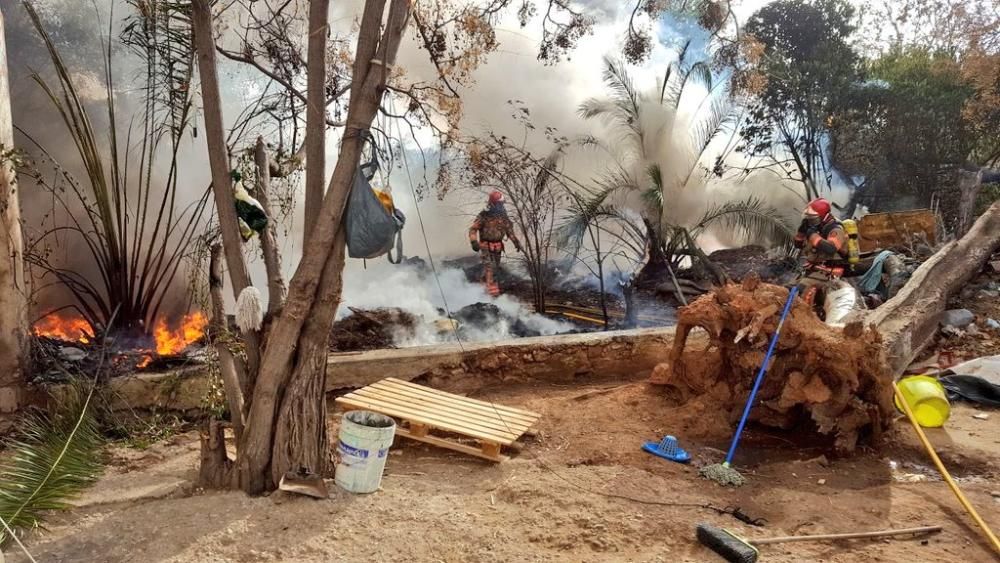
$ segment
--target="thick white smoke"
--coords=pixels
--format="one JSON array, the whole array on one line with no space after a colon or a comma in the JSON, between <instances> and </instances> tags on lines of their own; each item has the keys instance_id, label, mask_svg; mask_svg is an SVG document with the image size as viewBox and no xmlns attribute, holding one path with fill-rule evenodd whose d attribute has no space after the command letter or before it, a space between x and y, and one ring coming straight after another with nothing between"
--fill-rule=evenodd
<instances>
[{"instance_id":1,"label":"thick white smoke","mask_svg":"<svg viewBox=\"0 0 1000 563\"><path fill-rule=\"evenodd\" d=\"M345 272L344 281L343 306L338 313L341 318L352 313L348 308L372 309L386 307L400 308L418 317L419 322L415 334L398 333L396 344L401 347L431 344L455 339L454 331L443 329L448 323L436 325L435 321L447 320L449 312L453 315L466 306L478 303L489 303L498 307L510 320L505 319L491 326L462 326L461 339L471 341L495 341L511 338L511 320L519 321L528 329L546 335L565 333L574 327L533 312L519 301L506 295L491 298L480 284L469 283L464 272L453 268L439 268L437 274L407 265L394 265L382 260L367 263L367 268L350 268Z\"/></svg>"}]
</instances>

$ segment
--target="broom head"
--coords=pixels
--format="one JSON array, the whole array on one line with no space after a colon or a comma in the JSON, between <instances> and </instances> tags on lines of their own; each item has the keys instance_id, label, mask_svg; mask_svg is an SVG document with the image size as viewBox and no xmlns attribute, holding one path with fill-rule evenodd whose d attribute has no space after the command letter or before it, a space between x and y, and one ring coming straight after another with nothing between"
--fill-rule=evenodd
<instances>
[{"instance_id":1,"label":"broom head","mask_svg":"<svg viewBox=\"0 0 1000 563\"><path fill-rule=\"evenodd\" d=\"M747 541L727 530L718 528L708 524L699 524L696 529L697 540L703 545L711 549L731 563L756 563L759 554L758 550Z\"/></svg>"}]
</instances>

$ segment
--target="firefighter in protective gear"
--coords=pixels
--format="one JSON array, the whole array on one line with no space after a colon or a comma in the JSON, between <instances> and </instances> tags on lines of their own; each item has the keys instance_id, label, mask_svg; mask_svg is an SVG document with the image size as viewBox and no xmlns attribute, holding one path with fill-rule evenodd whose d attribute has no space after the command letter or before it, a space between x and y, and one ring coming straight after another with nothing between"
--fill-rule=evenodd
<instances>
[{"instance_id":1,"label":"firefighter in protective gear","mask_svg":"<svg viewBox=\"0 0 1000 563\"><path fill-rule=\"evenodd\" d=\"M820 289L832 286L844 275L849 256L847 235L841 223L832 215L830 202L825 199L817 198L810 202L805 208L802 221L794 240L795 246L801 249L805 260L805 271L799 283L804 287L803 299L809 304L813 304Z\"/></svg>"},{"instance_id":2,"label":"firefighter in protective gear","mask_svg":"<svg viewBox=\"0 0 1000 563\"><path fill-rule=\"evenodd\" d=\"M471 247L474 252L479 252L483 266L483 282L488 292L494 296L499 294L500 290L495 278L504 250L504 239L508 237L518 251L523 252L522 247L514 232L513 225L505 210L503 196L499 191L492 191L488 197L487 207L477 215L468 233Z\"/></svg>"}]
</instances>

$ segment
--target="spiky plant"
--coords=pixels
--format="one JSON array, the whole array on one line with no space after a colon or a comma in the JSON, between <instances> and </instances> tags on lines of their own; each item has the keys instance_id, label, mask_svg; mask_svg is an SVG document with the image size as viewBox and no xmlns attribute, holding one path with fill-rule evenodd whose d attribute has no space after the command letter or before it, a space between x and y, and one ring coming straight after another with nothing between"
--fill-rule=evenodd
<instances>
[{"instance_id":1,"label":"spiky plant","mask_svg":"<svg viewBox=\"0 0 1000 563\"><path fill-rule=\"evenodd\" d=\"M709 65L702 61L690 62L687 43L680 50L676 61L669 65L655 93L644 93L638 90L624 63L606 58L604 78L609 93L607 97L587 100L579 107L582 118L601 120L609 129L610 140L588 139L584 144L605 150L614 160L608 170L595 179L599 192L608 191L620 195L618 208L632 206L642 217L649 254L648 268L654 277L667 264L677 265L684 255L690 254L689 242L705 229L721 223L739 230L749 238L784 242L787 229L774 210L755 199L729 202L711 210L696 224L684 218L685 212L665 204L685 192L702 187L693 180L710 145L733 122L730 105L722 90L724 82L714 83ZM704 87L709 92L699 100L690 123L682 123L676 120L681 101L690 97L694 85ZM630 222L619 213L618 222L626 225ZM618 231L630 235L630 230Z\"/></svg>"},{"instance_id":2,"label":"spiky plant","mask_svg":"<svg viewBox=\"0 0 1000 563\"><path fill-rule=\"evenodd\" d=\"M38 184L52 191L54 204L66 215L65 224L57 224L35 237L25 254L30 264L52 277L75 297L74 306L97 332L106 328L113 311L117 311L116 328L124 332L149 334L181 265L183 256L196 233L208 201L208 193L178 210L178 155L182 134L190 127L192 106L190 82L192 65L191 31L182 5L175 2L135 0L136 15L127 23L122 41L143 57L147 69L140 131L134 127L135 119L123 130L116 102L111 40L102 41L108 136L105 142L93 127L90 112L80 96L70 72L30 2L22 3L46 47L58 79L55 87L39 74L32 75L62 119L86 173L85 182L79 182L23 129L19 129L54 166L57 182L38 172L32 175ZM51 237L68 234L81 242L81 250L89 253L99 273L95 280L50 261L44 251ZM170 160L164 179L157 162L165 152ZM124 130L127 134L122 145L119 135Z\"/></svg>"},{"instance_id":3,"label":"spiky plant","mask_svg":"<svg viewBox=\"0 0 1000 563\"><path fill-rule=\"evenodd\" d=\"M4 524L0 529L0 547L12 540L9 530L17 534L41 528L48 512L67 508L69 501L97 479L102 468L101 449L103 442L91 406L95 385L88 382L86 387L82 384L68 386L66 392L56 400L56 406L47 415L36 411L21 418L16 436L6 443L10 454L0 466L0 517Z\"/></svg>"}]
</instances>

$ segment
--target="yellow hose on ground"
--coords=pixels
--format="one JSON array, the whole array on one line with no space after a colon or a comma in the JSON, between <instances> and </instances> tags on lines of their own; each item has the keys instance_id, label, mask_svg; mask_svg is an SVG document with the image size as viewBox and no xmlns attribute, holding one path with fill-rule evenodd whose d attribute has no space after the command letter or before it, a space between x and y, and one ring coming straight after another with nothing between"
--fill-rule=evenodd
<instances>
[{"instance_id":1,"label":"yellow hose on ground","mask_svg":"<svg viewBox=\"0 0 1000 563\"><path fill-rule=\"evenodd\" d=\"M981 529L992 544L997 553L1000 554L1000 541L988 525L980 516L964 495L962 491L954 481L937 454L933 446L927 438L895 381L892 382L894 392L908 419L935 465L963 507Z\"/></svg>"}]
</instances>

